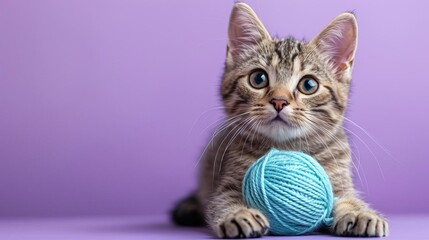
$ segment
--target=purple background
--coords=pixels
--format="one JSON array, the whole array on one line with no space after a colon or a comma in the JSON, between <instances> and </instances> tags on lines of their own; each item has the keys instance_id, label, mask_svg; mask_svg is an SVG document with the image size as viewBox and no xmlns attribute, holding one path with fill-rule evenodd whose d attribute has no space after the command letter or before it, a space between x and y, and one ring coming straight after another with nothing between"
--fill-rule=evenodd
<instances>
[{"instance_id":1,"label":"purple background","mask_svg":"<svg viewBox=\"0 0 429 240\"><path fill-rule=\"evenodd\" d=\"M76 0L72 1L46 0L33 1L1 0L0 5L0 216L116 215L161 213L168 210L174 201L196 186L196 163L214 122L222 116L217 95L225 52L227 22L233 1L146 1ZM366 129L391 155L387 153L360 129L352 124L346 126L357 135L351 134L356 158L356 183L366 199L379 210L388 213L412 213L429 212L429 183L427 104L427 75L422 70L427 68L429 52L427 18L427 1L317 1L246 1L253 7L272 34L310 39L335 16L343 11L354 10L358 17L360 36L354 71L353 90L348 117Z\"/></svg>"}]
</instances>

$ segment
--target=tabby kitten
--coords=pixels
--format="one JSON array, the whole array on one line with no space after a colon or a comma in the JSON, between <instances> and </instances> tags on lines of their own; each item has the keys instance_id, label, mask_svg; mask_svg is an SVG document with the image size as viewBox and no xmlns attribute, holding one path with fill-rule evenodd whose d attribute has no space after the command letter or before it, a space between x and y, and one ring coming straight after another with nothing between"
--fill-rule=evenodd
<instances>
[{"instance_id":1,"label":"tabby kitten","mask_svg":"<svg viewBox=\"0 0 429 240\"><path fill-rule=\"evenodd\" d=\"M195 194L181 201L173 212L173 220L180 225L196 225L202 223L204 218L218 238L238 238L259 237L268 233L269 223L260 211L247 207L243 200L241 189L243 176L250 165L272 148L300 151L311 155L322 165L329 176L337 199L333 212L334 223L330 230L334 234L344 236L386 236L388 232L388 225L385 219L359 198L353 186L351 168L351 154L347 137L342 127L344 114L346 109L354 57L357 44L357 23L354 15L349 13L340 14L312 40L308 43L291 38L281 39L272 38L254 12L249 6L243 3L236 3L232 10L229 24L226 63L221 88L221 94L228 118L209 143L203 154L199 189Z\"/></svg>"}]
</instances>

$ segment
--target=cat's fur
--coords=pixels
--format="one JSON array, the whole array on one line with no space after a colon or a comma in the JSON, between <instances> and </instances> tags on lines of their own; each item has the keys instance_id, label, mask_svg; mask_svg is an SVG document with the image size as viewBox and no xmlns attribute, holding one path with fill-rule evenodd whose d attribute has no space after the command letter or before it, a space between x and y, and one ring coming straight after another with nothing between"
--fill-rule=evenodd
<instances>
[{"instance_id":1,"label":"cat's fur","mask_svg":"<svg viewBox=\"0 0 429 240\"><path fill-rule=\"evenodd\" d=\"M350 13L340 14L309 43L291 38L277 39L270 36L252 9L244 3L236 3L232 10L228 34L228 47L224 72L221 88L221 93L228 119L218 131L205 150L203 155L199 189L194 195L181 201L173 212L174 221L183 225L193 225L201 223L201 216L205 217L207 223L218 237L234 238L239 237L257 237L266 234L269 228L269 221L257 210L248 208L243 201L241 189L243 176L250 165L273 147L280 149L300 151L311 155L322 165L330 178L337 200L333 211L334 223L330 230L336 235L357 236L385 236L389 232L386 220L358 198L352 182L351 163L351 154L347 137L342 127L344 113L346 109L351 78L351 73L357 42L357 24L354 15ZM263 69L268 75L269 86L257 90L249 84L249 75L256 69ZM297 84L305 75L318 80L319 87L315 94L305 95L297 90ZM273 98L286 100L288 104L278 113L270 102ZM272 121L278 115L280 120Z\"/></svg>"}]
</instances>

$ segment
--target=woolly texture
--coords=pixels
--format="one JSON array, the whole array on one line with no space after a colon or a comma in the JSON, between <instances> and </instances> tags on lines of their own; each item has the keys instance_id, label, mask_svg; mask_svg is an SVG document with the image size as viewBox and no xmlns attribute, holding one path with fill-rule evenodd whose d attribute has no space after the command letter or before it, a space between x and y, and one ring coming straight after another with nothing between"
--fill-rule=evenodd
<instances>
[{"instance_id":1,"label":"woolly texture","mask_svg":"<svg viewBox=\"0 0 429 240\"><path fill-rule=\"evenodd\" d=\"M310 156L301 152L283 151L272 149L252 165L245 175L243 182L243 195L245 200L249 207L258 209L268 218L270 225L270 233L277 235L298 235L307 233L312 231L324 224L329 227L332 223L332 210L334 202L332 187L328 177L322 166Z\"/></svg>"}]
</instances>

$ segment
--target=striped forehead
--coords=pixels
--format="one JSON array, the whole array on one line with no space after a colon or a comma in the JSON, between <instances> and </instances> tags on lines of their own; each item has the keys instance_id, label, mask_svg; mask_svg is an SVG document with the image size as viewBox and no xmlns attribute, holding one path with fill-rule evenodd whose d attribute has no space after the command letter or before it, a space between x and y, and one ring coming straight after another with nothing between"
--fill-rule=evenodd
<instances>
[{"instance_id":1,"label":"striped forehead","mask_svg":"<svg viewBox=\"0 0 429 240\"><path fill-rule=\"evenodd\" d=\"M293 38L286 38L284 39L274 39L268 44L259 45L257 49L254 50L254 53L258 53L248 59L247 64L255 66L259 66L267 71L272 80L271 84L289 85L290 87L294 88L297 83L303 75L312 74L324 74L319 65L313 61L311 57L309 58L313 54L309 54L306 43L297 40Z\"/></svg>"},{"instance_id":2,"label":"striped forehead","mask_svg":"<svg viewBox=\"0 0 429 240\"><path fill-rule=\"evenodd\" d=\"M301 43L293 39L290 38L282 40L277 40L275 43L275 52L272 54L277 57L273 57L273 62L272 60L271 65L275 71L276 78L277 82L286 83L294 74L294 72L297 72L301 66L300 62L300 58L298 57L302 52Z\"/></svg>"},{"instance_id":3,"label":"striped forehead","mask_svg":"<svg viewBox=\"0 0 429 240\"><path fill-rule=\"evenodd\" d=\"M286 38L288 39L276 40L275 43L275 52L276 54L279 58L279 63L287 68L291 68L293 64L291 64L295 59L298 55L302 53L302 43L292 38Z\"/></svg>"}]
</instances>

